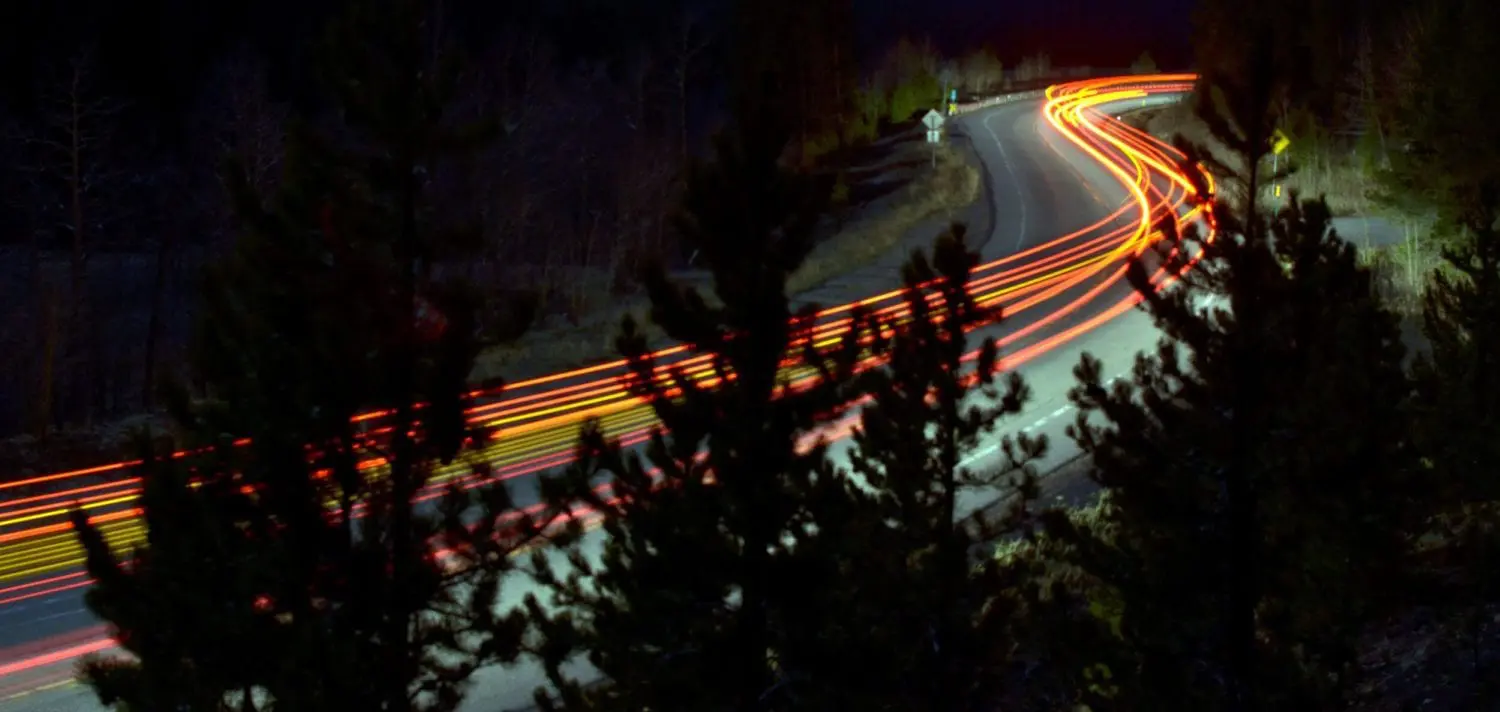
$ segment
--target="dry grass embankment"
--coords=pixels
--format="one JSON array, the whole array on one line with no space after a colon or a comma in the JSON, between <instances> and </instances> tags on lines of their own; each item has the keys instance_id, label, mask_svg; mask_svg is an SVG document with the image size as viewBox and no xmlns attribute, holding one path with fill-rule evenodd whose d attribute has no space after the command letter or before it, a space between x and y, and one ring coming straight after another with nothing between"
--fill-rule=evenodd
<instances>
[{"instance_id":1,"label":"dry grass embankment","mask_svg":"<svg viewBox=\"0 0 1500 712\"><path fill-rule=\"evenodd\" d=\"M959 151L946 146L938 150L936 167L930 167L929 147L919 142L903 140L881 164L865 170L867 179L879 178L906 182L884 199L884 205L860 216L861 205L850 205L854 218L819 243L802 267L789 277L788 293L800 294L829 280L868 265L898 246L907 232L929 218L964 207L979 197L981 182L978 168L967 161ZM574 323L533 329L511 344L488 349L479 356L473 375L476 382L499 376L514 380L584 366L617 358L615 341L622 318L633 315L649 342L659 342L665 338L648 320L649 304L642 295L622 298L590 300L605 306L582 313ZM707 296L709 283L694 284ZM602 292L609 286L603 279L597 288Z\"/></svg>"},{"instance_id":2,"label":"dry grass embankment","mask_svg":"<svg viewBox=\"0 0 1500 712\"><path fill-rule=\"evenodd\" d=\"M936 152L936 165L901 188L889 208L849 225L818 245L799 269L789 276L787 289L790 294L798 294L818 286L835 277L867 266L897 247L910 230L929 218L965 207L978 198L982 186L978 168L966 161L959 151L945 144ZM928 149L918 148L925 153Z\"/></svg>"}]
</instances>

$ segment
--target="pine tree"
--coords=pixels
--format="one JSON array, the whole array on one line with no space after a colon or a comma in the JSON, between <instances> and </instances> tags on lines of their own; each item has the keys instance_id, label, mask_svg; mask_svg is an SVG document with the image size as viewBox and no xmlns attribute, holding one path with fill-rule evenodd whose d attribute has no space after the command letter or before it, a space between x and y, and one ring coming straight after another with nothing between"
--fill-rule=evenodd
<instances>
[{"instance_id":1,"label":"pine tree","mask_svg":"<svg viewBox=\"0 0 1500 712\"><path fill-rule=\"evenodd\" d=\"M1472 672L1486 698L1470 702L1477 708L1493 707L1494 683L1481 653L1488 606L1496 597L1500 524L1495 502L1500 499L1500 376L1500 180L1500 136L1490 116L1500 105L1500 90L1484 78L1497 49L1491 28L1500 17L1493 3L1461 1L1423 4L1409 12L1413 39L1399 75L1392 115L1402 150L1393 151L1389 167L1379 176L1385 201L1409 212L1434 216L1433 233L1442 246L1443 262L1430 276L1423 302L1423 331L1431 347L1412 364L1420 411L1418 433L1434 487L1442 491L1446 544L1438 549L1438 568L1462 572L1434 589L1472 607L1469 635Z\"/></svg>"},{"instance_id":2,"label":"pine tree","mask_svg":"<svg viewBox=\"0 0 1500 712\"><path fill-rule=\"evenodd\" d=\"M1399 85L1405 89L1394 107L1398 135L1406 148L1393 153L1390 167L1380 175L1383 198L1408 212L1428 212L1436 216L1435 230L1445 243L1443 268L1434 273L1424 301L1424 331L1431 345L1430 353L1421 355L1413 369L1421 386L1427 449L1440 462L1435 469L1452 476L1456 501L1470 503L1495 500L1495 485L1489 482L1497 454L1493 448L1500 383L1494 375L1500 362L1496 329L1500 306L1500 239L1496 233L1500 199L1500 136L1489 117L1500 104L1500 91L1483 79L1481 67L1493 57L1492 37L1482 29L1498 18L1492 3L1462 1L1427 5L1412 14L1420 29Z\"/></svg>"},{"instance_id":3,"label":"pine tree","mask_svg":"<svg viewBox=\"0 0 1500 712\"><path fill-rule=\"evenodd\" d=\"M1161 260L1181 281L1160 293L1144 261L1132 264L1131 278L1165 337L1156 352L1138 357L1132 381L1105 388L1098 360L1084 357L1073 396L1082 413L1070 433L1093 458L1094 476L1108 497L1098 534L1053 518L1052 535L1070 541L1076 562L1093 576L1119 612L1114 704L1125 708L1202 709L1324 708L1336 700L1352 659L1352 632L1385 604L1377 592L1393 590L1410 530L1412 460L1407 415L1409 392L1395 319L1373 296L1368 272L1357 265L1353 249L1331 232L1326 205L1294 199L1269 222L1252 199L1240 208L1213 205L1214 240L1203 239L1193 229L1179 239L1169 220ZM1264 33L1255 35L1242 72L1222 72L1198 91L1200 116L1243 167L1231 169L1188 145L1189 164L1202 162L1257 194L1278 86L1274 48Z\"/></svg>"},{"instance_id":4,"label":"pine tree","mask_svg":"<svg viewBox=\"0 0 1500 712\"><path fill-rule=\"evenodd\" d=\"M966 287L979 257L965 246L963 225L955 225L935 242L931 261L917 251L904 268L905 301L911 314L901 325L885 325L872 350L889 362L862 375L859 392L867 397L849 456L852 472L874 495L877 503L862 515L874 522L845 536L860 535L861 545L846 548L848 577L837 593L843 596L839 617L854 626L839 661L829 661L828 678L838 680L846 698L814 709L973 710L992 708L1003 696L1019 602L1009 593L1020 583L992 559L974 563L973 550L1011 527L983 520L977 528L960 523L966 499L1015 492L1018 518L1035 495L1035 477L1027 463L1045 452L1046 440L995 434L997 422L1020 411L1030 393L1018 375L997 379L997 349L993 338L982 341L969 370L966 331L999 320L999 310L977 304ZM965 461L991 439L998 440L1004 463L996 472L974 472ZM828 636L828 624L808 619L802 626Z\"/></svg>"},{"instance_id":5,"label":"pine tree","mask_svg":"<svg viewBox=\"0 0 1500 712\"><path fill-rule=\"evenodd\" d=\"M81 513L74 514L95 586L85 599L95 615L110 624L117 643L141 662L124 664L105 659L89 660L81 670L103 704L131 710L179 709L210 712L233 706L230 700L275 678L276 654L289 649L288 633L268 610L258 605L275 586L274 570L286 560L260 543L271 523L264 518L244 516L255 507L232 477L202 477L202 473L228 469L235 453L232 446L220 448L188 465L172 459L160 444L144 438L138 444L146 459L141 467L147 543L130 558L128 569L120 565L97 529L84 523ZM190 475L203 483L197 489L187 485Z\"/></svg>"},{"instance_id":6,"label":"pine tree","mask_svg":"<svg viewBox=\"0 0 1500 712\"><path fill-rule=\"evenodd\" d=\"M678 371L659 379L633 324L627 321L618 344L631 363L631 388L650 401L664 429L654 434L642 457L606 440L595 427L584 429L576 466L546 483L545 494L559 511L586 503L602 519L603 553L592 558L578 524L559 542L569 553L569 571L561 571L535 556L536 575L562 613L548 615L534 599L528 607L542 629L541 655L559 692L537 692L544 709L712 710L789 709L805 679L798 660L819 651L788 646L790 611L817 608L818 585L839 575L808 553L820 550L823 519L851 509L858 493L827 463L822 445L799 445L847 401L849 377L859 351L857 329L827 352L811 346L812 310L791 313L785 293L786 278L806 256L826 186L782 167L778 159L790 133L751 103L743 103L736 128L717 139L715 162L691 170L679 228L685 240L699 250L714 279L713 300L669 282L658 268L646 276L652 318L668 335L710 358L717 383L711 390ZM604 688L588 692L560 668L579 653L604 677ZM794 362L821 374L812 386L793 386L782 366L791 350Z\"/></svg>"},{"instance_id":7,"label":"pine tree","mask_svg":"<svg viewBox=\"0 0 1500 712\"><path fill-rule=\"evenodd\" d=\"M1435 272L1424 299L1424 330L1431 348L1418 356L1413 368L1423 407L1424 450L1434 459L1435 467L1451 479L1453 503L1479 503L1500 500L1500 479L1493 475L1500 460L1500 341L1500 235L1492 228L1473 233L1468 244L1447 248L1445 258L1449 269Z\"/></svg>"},{"instance_id":8,"label":"pine tree","mask_svg":"<svg viewBox=\"0 0 1500 712\"><path fill-rule=\"evenodd\" d=\"M1500 107L1500 90L1485 78L1485 68L1496 50L1493 34L1482 30L1500 20L1495 4L1471 0L1449 2L1429 3L1411 11L1415 40L1395 84L1401 89L1392 108L1395 138L1405 145L1392 153L1390 168L1379 175L1383 197L1413 213L1424 207L1437 214L1440 229L1450 234L1492 228L1500 194L1500 136L1490 119Z\"/></svg>"},{"instance_id":9,"label":"pine tree","mask_svg":"<svg viewBox=\"0 0 1500 712\"><path fill-rule=\"evenodd\" d=\"M1134 61L1130 66L1131 73L1138 74L1153 74L1159 71L1156 63L1148 51L1143 51Z\"/></svg>"},{"instance_id":10,"label":"pine tree","mask_svg":"<svg viewBox=\"0 0 1500 712\"><path fill-rule=\"evenodd\" d=\"M1437 567L1463 572L1433 588L1437 596L1472 606L1468 631L1471 672L1485 698L1471 701L1477 709L1493 706L1494 687L1482 651L1488 608L1497 593L1500 547L1500 479L1496 475L1500 459L1500 352L1500 235L1492 226L1468 234L1466 240L1444 249L1445 269L1436 270L1424 296L1423 327L1430 349L1419 354L1411 369L1417 390L1418 418L1417 436L1428 467L1431 485L1441 496L1438 512L1447 530Z\"/></svg>"},{"instance_id":11,"label":"pine tree","mask_svg":"<svg viewBox=\"0 0 1500 712\"><path fill-rule=\"evenodd\" d=\"M855 54L853 8L849 0L757 0L737 2L736 26L735 90L755 92L760 109L775 117L790 131L789 154L801 167L810 167L821 155L841 144L846 127L855 121L857 69Z\"/></svg>"},{"instance_id":12,"label":"pine tree","mask_svg":"<svg viewBox=\"0 0 1500 712\"><path fill-rule=\"evenodd\" d=\"M414 0L357 0L331 30L326 68L347 131L338 136L316 131L304 120L291 137L282 188L270 197L255 195L237 170L228 171L244 231L232 256L205 279L205 316L195 336L193 367L212 395L208 403L189 404L180 388L172 397L180 427L211 454L175 460L149 457L141 470L149 545L121 562L79 511L73 516L97 583L87 599L136 662L91 661L84 670L102 701L140 709L255 709L270 703L280 710L437 710L457 707L468 676L480 665L518 654L519 632L515 619L496 616L493 595L505 565L452 571L437 552L443 542L465 556L502 553L533 532L481 526L471 535L459 521L469 502L454 490L437 513L418 507L440 464L462 468L467 445L487 438L466 425L467 377L477 351L474 299L462 284L434 279L430 265L473 244L472 233L441 221L424 206L426 183L442 161L491 136L485 127L451 127L441 114L458 68L449 55L434 54L427 4ZM372 425L351 420L369 407L388 413ZM502 489L488 493L491 510L507 507Z\"/></svg>"}]
</instances>

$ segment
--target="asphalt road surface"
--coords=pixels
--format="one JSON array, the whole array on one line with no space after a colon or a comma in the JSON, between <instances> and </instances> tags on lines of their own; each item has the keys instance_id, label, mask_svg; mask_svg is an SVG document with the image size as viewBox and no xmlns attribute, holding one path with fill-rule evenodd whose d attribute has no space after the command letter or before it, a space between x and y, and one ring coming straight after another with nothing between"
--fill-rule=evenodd
<instances>
[{"instance_id":1,"label":"asphalt road surface","mask_svg":"<svg viewBox=\"0 0 1500 712\"><path fill-rule=\"evenodd\" d=\"M992 203L992 230L982 246L984 260L993 260L1041 246L1054 238L1096 224L1127 203L1130 194L1093 159L1062 137L1043 117L1041 98L1012 102L952 119L954 132L961 132L982 163L989 182L987 199ZM102 709L88 689L70 680L73 660L67 651L99 638L103 629L82 606L80 588L0 607L0 712L82 712ZM1037 468L1044 472L1077 457L1077 448L1063 433L1075 416L1066 396L1074 381L1071 371L1084 351L1103 359L1108 374L1124 374L1138 351L1153 346L1158 335L1145 315L1133 309L1019 365L1035 395L1022 414L1004 427L1048 437L1051 450ZM542 683L538 669L524 665L517 668L487 670L478 675L464 710L507 710L528 708L533 688ZM1007 353L1018 353L1056 333L1081 324L1105 306L1128 296L1130 288L1121 282L1109 287L1084 306L1004 348ZM1020 330L1046 312L1032 309L981 333L998 337ZM980 469L999 467L1000 453L993 446L973 454L968 465ZM963 502L968 512L994 500L995 493L975 493ZM519 600L530 586L522 582L506 588L502 605ZM515 479L512 487L523 502L533 499L525 477ZM1126 212L1113 222L1126 229L1137 216ZM1065 301L1085 291L1085 284L1054 297Z\"/></svg>"}]
</instances>

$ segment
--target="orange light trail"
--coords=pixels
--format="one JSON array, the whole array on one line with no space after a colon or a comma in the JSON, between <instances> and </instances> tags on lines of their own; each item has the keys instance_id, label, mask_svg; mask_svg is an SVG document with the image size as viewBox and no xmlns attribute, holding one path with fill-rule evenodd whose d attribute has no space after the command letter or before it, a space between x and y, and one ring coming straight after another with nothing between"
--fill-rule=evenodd
<instances>
[{"instance_id":1,"label":"orange light trail","mask_svg":"<svg viewBox=\"0 0 1500 712\"><path fill-rule=\"evenodd\" d=\"M1050 127L1108 171L1129 196L1110 215L1084 228L976 267L969 287L979 303L1003 308L1007 317L1046 308L1036 319L999 337L1000 346L1011 345L1084 308L1097 309L1087 320L1007 354L1002 366L1012 369L1131 309L1141 298L1135 293L1112 304L1098 304L1100 296L1123 282L1127 262L1161 237L1152 227L1170 215L1182 226L1204 218L1204 208L1181 164L1186 158L1173 147L1100 112L1099 105L1190 90L1195 74L1132 76L1079 81L1047 88L1042 114ZM66 516L74 504L85 509L113 548L124 551L146 540L137 503L140 479L126 473L140 461L125 461L0 484L0 525L0 607L89 585L81 552ZM657 423L649 403L625 389L626 361L616 360L507 384L503 399L493 392L475 391L479 403L467 412L474 424L498 429L495 437L479 449L499 479L521 478L570 463L579 427L586 418L598 418L605 433L629 446L644 442ZM819 347L838 343L851 327L851 313L856 307L899 320L909 313L899 289L818 311L810 337ZM680 344L653 352L659 383L677 371L709 388L717 381L709 357ZM0 678L111 647L106 640L72 644L72 648L0 666ZM420 500L435 499L451 484L469 488L481 484L464 463L438 469ZM845 437L859 418L853 410L808 439ZM380 421L390 413L377 411L355 417L373 438L390 432ZM798 388L817 376L788 357L787 377ZM1160 287L1173 281L1160 268L1150 278ZM361 467L378 470L382 462L371 456ZM1112 227L1124 216L1132 221L1128 227Z\"/></svg>"}]
</instances>

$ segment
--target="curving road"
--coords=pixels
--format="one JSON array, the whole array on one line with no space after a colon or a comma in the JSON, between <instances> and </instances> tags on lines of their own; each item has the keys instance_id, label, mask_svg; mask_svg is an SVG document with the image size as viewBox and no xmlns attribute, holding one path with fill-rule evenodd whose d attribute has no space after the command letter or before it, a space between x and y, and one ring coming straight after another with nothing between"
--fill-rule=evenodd
<instances>
[{"instance_id":1,"label":"curving road","mask_svg":"<svg viewBox=\"0 0 1500 712\"><path fill-rule=\"evenodd\" d=\"M1171 150L1113 119L1109 114L1185 91L1190 74L1088 81L1054 87L1046 95L1019 95L995 106L970 106L949 127L975 151L985 170L992 220L973 287L982 300L1004 305L1010 318L980 333L1001 340L1008 365L1025 375L1036 396L1010 429L1048 435L1053 445L1041 471L1077 455L1062 429L1073 419L1065 397L1080 353L1088 351L1103 359L1109 372L1124 372L1137 352L1154 344L1156 333L1145 316L1132 308L1136 297L1122 278L1126 259L1154 237L1148 226L1169 213L1184 222L1195 218L1184 203L1186 191ZM102 628L81 605L81 592L88 582L80 569L81 557L62 512L67 503L81 501L116 546L127 547L142 539L127 462L80 472L60 473L0 487L0 711L29 712L100 709L90 692L69 679L77 655L110 647ZM487 453L525 506L536 500L530 477L567 461L578 423L587 416L603 417L606 428L628 442L638 442L653 422L649 408L618 388L619 363L603 365L511 385L503 400L481 403L473 417L505 428L504 438L487 446ZM540 677L525 666L481 673L465 708L495 710L525 708ZM829 309L820 322L823 335L836 339L848 307ZM979 469L997 466L998 454L993 446L972 454L969 465ZM899 310L898 293L863 299L876 308ZM692 366L702 361L670 348L661 359ZM973 493L964 504L966 512L992 501L994 493ZM521 585L508 587L502 606L525 593ZM373 433L379 433L379 414L367 418Z\"/></svg>"}]
</instances>

